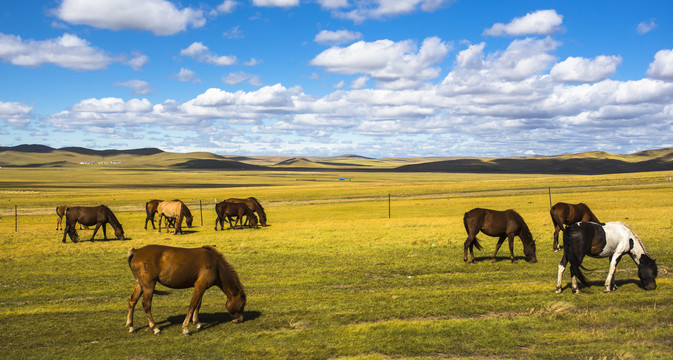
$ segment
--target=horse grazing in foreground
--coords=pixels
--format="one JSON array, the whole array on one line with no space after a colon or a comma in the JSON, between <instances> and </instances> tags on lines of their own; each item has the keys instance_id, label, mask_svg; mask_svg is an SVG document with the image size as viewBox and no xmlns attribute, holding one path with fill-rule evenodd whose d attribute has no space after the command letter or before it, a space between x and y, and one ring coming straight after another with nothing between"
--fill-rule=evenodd
<instances>
[{"instance_id":1,"label":"horse grazing in foreground","mask_svg":"<svg viewBox=\"0 0 673 360\"><path fill-rule=\"evenodd\" d=\"M222 231L223 229L223 224L226 217L231 229L235 229L240 220L242 229L244 223L243 220L243 216L246 216L249 221L251 226L257 227L257 218L249 207L244 203L234 203L226 201L221 202L216 204L215 209L217 216L215 223L215 230L217 231L218 222ZM232 226L232 217L236 217L235 221Z\"/></svg>"},{"instance_id":2,"label":"horse grazing in foreground","mask_svg":"<svg viewBox=\"0 0 673 360\"><path fill-rule=\"evenodd\" d=\"M106 231L106 225L109 223L113 228L118 239L125 240L123 229L113 212L106 205L101 205L94 207L68 207L65 214L66 224L62 241L65 243L66 233L74 243L80 240L75 228L77 222L83 225L88 226L96 225L91 240L92 242L98 230L103 225L104 240L107 240Z\"/></svg>"},{"instance_id":3,"label":"horse grazing in foreground","mask_svg":"<svg viewBox=\"0 0 673 360\"><path fill-rule=\"evenodd\" d=\"M264 209L261 204L255 197L249 197L245 199L231 198L226 200L226 202L237 203L245 203L250 210L257 213L261 226L267 226L266 220L267 221L266 215Z\"/></svg>"},{"instance_id":4,"label":"horse grazing in foreground","mask_svg":"<svg viewBox=\"0 0 673 360\"><path fill-rule=\"evenodd\" d=\"M474 263L473 246L480 250L483 248L475 236L481 231L488 236L499 237L495 250L492 256L492 262L496 262L496 254L506 238L508 239L510 252L510 258L513 264L517 262L513 254L514 236L518 236L523 243L526 260L533 263L537 262L535 242L526 223L520 215L515 211L510 209L504 211L476 208L465 213L463 221L468 236L464 244L464 260L467 265L468 261L467 254L469 249L471 257L471 262Z\"/></svg>"},{"instance_id":5,"label":"horse grazing in foreground","mask_svg":"<svg viewBox=\"0 0 673 360\"><path fill-rule=\"evenodd\" d=\"M562 275L568 262L570 262L571 279L572 288L575 293L580 293L577 283L577 278L585 285L590 286L580 270L583 258L587 255L596 258L603 258L610 257L610 265L608 275L605 282L605 294L617 289L614 280L614 275L617 265L624 254L629 254L638 267L638 275L645 290L656 290L656 278L658 270L655 260L651 258L641 239L631 230L629 226L621 222L616 221L603 224L591 222L576 223L566 228L563 235L564 253L558 268L558 279L556 289L557 294L562 292Z\"/></svg>"},{"instance_id":6,"label":"horse grazing in foreground","mask_svg":"<svg viewBox=\"0 0 673 360\"><path fill-rule=\"evenodd\" d=\"M166 225L167 233L171 219L174 219L175 225L174 235L180 232L182 235L182 221L184 217L187 227L192 228L193 217L187 206L181 200L174 200L172 201L163 201L158 204L157 211L159 218L159 232L161 232L161 226L162 218L166 218Z\"/></svg>"},{"instance_id":7,"label":"horse grazing in foreground","mask_svg":"<svg viewBox=\"0 0 673 360\"><path fill-rule=\"evenodd\" d=\"M129 298L128 312L126 325L130 332L134 332L133 323L133 313L136 304L142 293L143 297L142 303L148 320L149 328L153 330L154 334L160 334L160 329L156 327L151 314L151 305L154 289L157 282L170 288L179 289L193 287L194 290L185 320L182 325L183 335L189 335L188 325L191 319L199 330L202 326L198 319L198 315L201 305L204 292L213 285L218 286L227 297L226 307L234 323L238 323L243 321L246 298L245 292L236 272L220 252L210 246L206 246L199 248L182 248L157 245L148 245L138 249L130 248L127 257L127 261L135 278L135 286Z\"/></svg>"},{"instance_id":8,"label":"horse grazing in foreground","mask_svg":"<svg viewBox=\"0 0 673 360\"><path fill-rule=\"evenodd\" d=\"M579 222L592 221L590 222L601 223L585 203L573 204L559 202L550 208L550 213L555 230L553 244L553 249L555 252L559 250L558 241L559 232L565 230L565 225L570 225Z\"/></svg>"}]
</instances>

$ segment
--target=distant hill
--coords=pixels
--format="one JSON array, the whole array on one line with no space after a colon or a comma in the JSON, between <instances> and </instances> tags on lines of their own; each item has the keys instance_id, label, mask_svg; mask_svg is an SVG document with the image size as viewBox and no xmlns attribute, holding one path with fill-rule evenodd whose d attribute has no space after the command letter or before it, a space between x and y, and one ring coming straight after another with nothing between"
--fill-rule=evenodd
<instances>
[{"instance_id":1,"label":"distant hill","mask_svg":"<svg viewBox=\"0 0 673 360\"><path fill-rule=\"evenodd\" d=\"M621 155L598 151L550 156L512 157L508 158L462 158L458 157L430 158L399 158L375 159L349 154L332 157L245 156L224 156L206 152L176 153L166 152L156 148L147 148L123 150L95 150L78 147L70 147L55 149L48 146L32 144L9 147L0 147L0 167L52 167L111 166L121 168L142 169L230 170L335 171L447 172L458 173L502 173L555 174L599 174L673 170L673 148L648 150L626 155Z\"/></svg>"}]
</instances>

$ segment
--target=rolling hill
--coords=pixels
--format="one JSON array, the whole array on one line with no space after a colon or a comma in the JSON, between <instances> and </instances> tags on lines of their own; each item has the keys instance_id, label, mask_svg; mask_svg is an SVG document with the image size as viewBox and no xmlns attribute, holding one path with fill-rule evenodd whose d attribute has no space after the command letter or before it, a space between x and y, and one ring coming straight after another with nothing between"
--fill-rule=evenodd
<instances>
[{"instance_id":1,"label":"rolling hill","mask_svg":"<svg viewBox=\"0 0 673 360\"><path fill-rule=\"evenodd\" d=\"M350 154L333 157L231 156L224 156L206 152L178 153L166 152L156 148L131 149L127 150L95 150L77 147L71 147L56 149L42 145L21 145L12 147L0 147L0 166L29 168L52 167L110 166L131 169L232 170L320 171L327 170L416 172L491 173L566 174L600 174L673 170L673 148L648 150L626 155L614 154L599 151L551 156L542 156L499 158L396 158L374 159Z\"/></svg>"}]
</instances>

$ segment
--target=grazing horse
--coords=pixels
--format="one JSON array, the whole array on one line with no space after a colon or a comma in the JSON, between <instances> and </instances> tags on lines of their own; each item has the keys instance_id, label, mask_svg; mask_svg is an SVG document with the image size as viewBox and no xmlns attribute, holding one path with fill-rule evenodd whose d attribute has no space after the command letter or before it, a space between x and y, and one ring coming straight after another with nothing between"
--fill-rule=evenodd
<instances>
[{"instance_id":1,"label":"grazing horse","mask_svg":"<svg viewBox=\"0 0 673 360\"><path fill-rule=\"evenodd\" d=\"M226 200L227 202L236 203L245 203L251 211L256 212L259 217L259 221L262 227L267 226L267 220L266 215L264 209L259 201L254 197L249 197L245 199L231 198Z\"/></svg>"},{"instance_id":2,"label":"grazing horse","mask_svg":"<svg viewBox=\"0 0 673 360\"><path fill-rule=\"evenodd\" d=\"M524 220L516 211L512 210L499 211L479 208L475 208L464 214L463 222L468 235L464 245L464 260L467 265L468 261L467 254L469 248L472 263L474 263L473 247L476 246L480 251L482 247L477 240L476 236L480 231L487 235L495 237L499 237L495 250L492 256L492 262L496 262L496 254L506 238L508 239L510 252L510 258L513 264L517 262L513 253L513 244L514 236L518 236L523 244L526 261L537 263L535 243L528 227Z\"/></svg>"},{"instance_id":3,"label":"grazing horse","mask_svg":"<svg viewBox=\"0 0 673 360\"><path fill-rule=\"evenodd\" d=\"M182 221L184 217L187 227L192 228L193 217L185 204L179 200L174 200L172 201L164 201L160 202L157 208L157 212L159 216L159 232L161 232L161 226L162 218L166 218L166 229L168 233L171 219L174 219L175 223L174 235L180 232L182 235Z\"/></svg>"},{"instance_id":4,"label":"grazing horse","mask_svg":"<svg viewBox=\"0 0 673 360\"><path fill-rule=\"evenodd\" d=\"M144 229L147 229L147 225L148 221L151 221L151 226L152 224L153 229L156 229L154 222L154 215L157 211L158 205L164 200L158 200L154 199L156 200L151 200L147 202L145 206L146 212L146 217L145 222Z\"/></svg>"},{"instance_id":5,"label":"grazing horse","mask_svg":"<svg viewBox=\"0 0 673 360\"><path fill-rule=\"evenodd\" d=\"M83 225L88 226L96 225L91 240L93 242L97 231L103 225L104 240L107 240L106 231L106 225L109 223L113 228L118 239L125 240L123 229L113 212L106 205L101 205L96 207L68 207L65 214L66 220L66 224L62 241L65 243L66 233L73 242L77 242L79 238L74 225L78 222Z\"/></svg>"},{"instance_id":6,"label":"grazing horse","mask_svg":"<svg viewBox=\"0 0 673 360\"><path fill-rule=\"evenodd\" d=\"M565 230L565 225L570 225L579 222L584 222L589 221L597 223L600 222L587 205L583 203L576 204L572 204L561 202L559 202L550 208L550 213L555 230L553 244L553 249L555 252L559 250L558 241L559 232Z\"/></svg>"},{"instance_id":7,"label":"grazing horse","mask_svg":"<svg viewBox=\"0 0 673 360\"><path fill-rule=\"evenodd\" d=\"M575 293L580 293L577 283L577 278L585 285L590 286L580 270L581 264L585 255L597 258L603 258L610 257L610 265L608 275L605 282L605 294L617 289L614 280L614 275L617 265L624 254L629 254L638 267L638 275L645 290L656 290L656 277L658 272L656 261L652 259L640 238L631 230L629 226L619 221L604 223L584 222L576 223L566 228L563 235L564 253L558 268L558 279L556 289L557 294L562 292L562 275L569 261L572 280L572 288Z\"/></svg>"},{"instance_id":8,"label":"grazing horse","mask_svg":"<svg viewBox=\"0 0 673 360\"><path fill-rule=\"evenodd\" d=\"M243 321L246 298L245 292L236 272L220 252L210 246L204 246L200 248L182 248L157 245L148 245L138 249L130 248L127 257L127 261L135 278L135 286L129 300L127 319L126 325L130 332L134 332L133 321L133 313L136 304L142 293L143 297L142 304L148 320L149 327L157 336L161 331L154 323L151 312L151 305L154 289L157 282L170 288L179 289L193 287L194 290L185 320L182 325L183 335L189 335L188 325L191 319L199 330L202 326L198 319L198 315L201 305L204 292L213 285L218 286L227 297L226 307L234 323L238 323Z\"/></svg>"},{"instance_id":9,"label":"grazing horse","mask_svg":"<svg viewBox=\"0 0 673 360\"><path fill-rule=\"evenodd\" d=\"M252 226L257 228L257 219L252 211L245 203L232 203L227 201L223 201L215 205L215 209L217 216L215 223L215 229L217 232L217 225L220 224L221 231L223 228L223 223L226 217L231 229L235 229L240 220L241 226L243 228L243 216L246 216ZM232 217L237 217L237 218L232 226Z\"/></svg>"}]
</instances>

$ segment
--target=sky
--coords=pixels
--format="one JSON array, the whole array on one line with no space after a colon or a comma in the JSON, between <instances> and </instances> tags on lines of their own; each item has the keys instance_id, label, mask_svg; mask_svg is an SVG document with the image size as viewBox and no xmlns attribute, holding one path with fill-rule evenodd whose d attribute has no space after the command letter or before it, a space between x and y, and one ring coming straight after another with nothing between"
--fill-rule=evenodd
<instances>
[{"instance_id":1,"label":"sky","mask_svg":"<svg viewBox=\"0 0 673 360\"><path fill-rule=\"evenodd\" d=\"M0 145L41 144L56 148L76 146L102 150L154 147L173 152L205 151L223 155L334 156L352 154L371 157L496 156L553 155L597 150L621 154L673 146L673 1L645 0L584 1L416 0L25 0L0 2Z\"/></svg>"}]
</instances>

